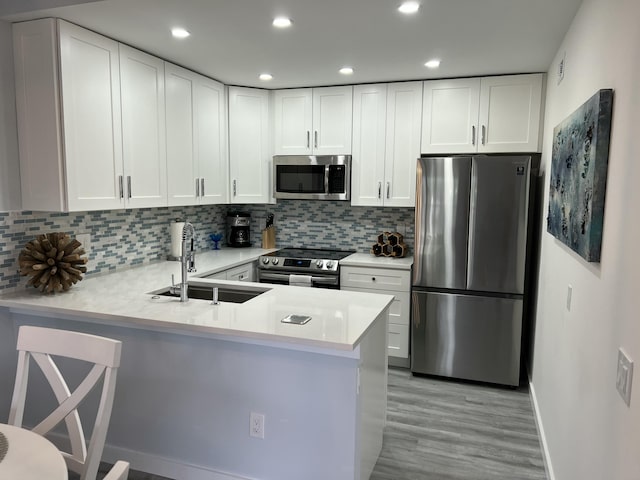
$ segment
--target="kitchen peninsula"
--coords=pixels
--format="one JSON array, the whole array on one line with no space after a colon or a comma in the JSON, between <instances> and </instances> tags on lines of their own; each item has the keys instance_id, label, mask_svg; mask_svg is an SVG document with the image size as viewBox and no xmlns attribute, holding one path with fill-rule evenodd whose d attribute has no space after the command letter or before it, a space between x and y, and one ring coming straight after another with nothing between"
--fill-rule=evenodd
<instances>
[{"instance_id":1,"label":"kitchen peninsula","mask_svg":"<svg viewBox=\"0 0 640 480\"><path fill-rule=\"evenodd\" d=\"M127 459L134 468L174 478L205 479L368 479L381 448L386 406L386 326L391 296L191 277L189 284L231 286L267 291L242 304L224 303L212 306L211 301L192 299L183 304L176 298L153 294L171 284L171 274L179 278L180 265L176 262L160 262L115 273L87 278L64 294L44 295L32 288L0 296L1 382L3 392L11 392L15 365L15 335L20 324L31 324L81 331L123 340L122 362L118 375L115 401L103 460ZM198 254L196 276L207 276L257 259L265 250L255 249L225 250ZM250 436L250 413L264 414L264 439ZM281 319L290 314L310 315L312 319L305 325L284 324ZM45 398L44 386L35 385L26 398ZM9 400L6 393L0 399L1 409ZM40 405L29 405L38 413Z\"/></svg>"}]
</instances>

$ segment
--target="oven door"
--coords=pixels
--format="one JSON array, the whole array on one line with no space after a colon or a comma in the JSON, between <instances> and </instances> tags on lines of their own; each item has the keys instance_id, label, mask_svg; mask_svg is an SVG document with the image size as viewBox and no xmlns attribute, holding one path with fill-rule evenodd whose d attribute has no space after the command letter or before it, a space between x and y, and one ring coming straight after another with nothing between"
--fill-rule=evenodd
<instances>
[{"instance_id":1,"label":"oven door","mask_svg":"<svg viewBox=\"0 0 640 480\"><path fill-rule=\"evenodd\" d=\"M277 272L266 271L259 268L257 274L259 283L265 283L285 285L289 285L290 275L299 275L299 272L287 272L283 271ZM311 275L311 282L313 287L320 288L324 288L339 289L339 275Z\"/></svg>"}]
</instances>

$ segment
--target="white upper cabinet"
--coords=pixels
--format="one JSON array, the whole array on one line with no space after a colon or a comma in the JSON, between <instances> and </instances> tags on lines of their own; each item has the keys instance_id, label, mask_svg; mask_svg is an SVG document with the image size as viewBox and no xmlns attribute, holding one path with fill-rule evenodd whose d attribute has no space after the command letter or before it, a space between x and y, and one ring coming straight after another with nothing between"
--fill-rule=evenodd
<instances>
[{"instance_id":1,"label":"white upper cabinet","mask_svg":"<svg viewBox=\"0 0 640 480\"><path fill-rule=\"evenodd\" d=\"M229 87L229 163L231 195L231 203L267 203L271 202L270 169L271 163L270 146L269 109L269 91L251 88Z\"/></svg>"},{"instance_id":2,"label":"white upper cabinet","mask_svg":"<svg viewBox=\"0 0 640 480\"><path fill-rule=\"evenodd\" d=\"M274 92L274 131L276 148L275 155L312 155L312 110L313 100L312 89L278 90Z\"/></svg>"},{"instance_id":3,"label":"white upper cabinet","mask_svg":"<svg viewBox=\"0 0 640 480\"><path fill-rule=\"evenodd\" d=\"M162 60L121 44L119 48L121 82L122 132L124 171L126 197L125 204L129 208L167 206L167 186L165 108L165 83L164 64Z\"/></svg>"},{"instance_id":4,"label":"white upper cabinet","mask_svg":"<svg viewBox=\"0 0 640 480\"><path fill-rule=\"evenodd\" d=\"M184 205L226 203L228 199L228 167L226 145L226 106L224 85L190 71L165 62L166 101L168 193L169 205Z\"/></svg>"},{"instance_id":5,"label":"white upper cabinet","mask_svg":"<svg viewBox=\"0 0 640 480\"><path fill-rule=\"evenodd\" d=\"M531 74L478 78L428 81L424 82L423 114L421 152L425 154L433 154L523 152L534 152L540 150L540 130L543 74Z\"/></svg>"},{"instance_id":6,"label":"white upper cabinet","mask_svg":"<svg viewBox=\"0 0 640 480\"><path fill-rule=\"evenodd\" d=\"M420 155L420 141L423 86L421 82L407 82L388 84L387 101L386 143L385 168L385 183L384 202L385 206L406 206L413 207L415 203L416 171L417 160Z\"/></svg>"},{"instance_id":7,"label":"white upper cabinet","mask_svg":"<svg viewBox=\"0 0 640 480\"><path fill-rule=\"evenodd\" d=\"M364 206L371 205L384 205L383 192L385 156L386 151L385 144L386 128L387 84L377 84L375 85L359 85L354 87L353 112L353 135L351 204Z\"/></svg>"},{"instance_id":8,"label":"white upper cabinet","mask_svg":"<svg viewBox=\"0 0 640 480\"><path fill-rule=\"evenodd\" d=\"M330 155L351 154L353 86L333 87L280 90L274 92L275 155Z\"/></svg>"},{"instance_id":9,"label":"white upper cabinet","mask_svg":"<svg viewBox=\"0 0 640 480\"><path fill-rule=\"evenodd\" d=\"M420 133L422 102L422 82L403 82L397 83L370 85L359 85L354 88L353 155L352 162L352 205L387 206L415 206L415 177L416 161L420 154Z\"/></svg>"},{"instance_id":10,"label":"white upper cabinet","mask_svg":"<svg viewBox=\"0 0 640 480\"><path fill-rule=\"evenodd\" d=\"M481 84L480 105L479 115L480 135L478 146L478 152L537 152L541 150L540 141L540 132L543 80L543 74L530 74L482 78Z\"/></svg>"},{"instance_id":11,"label":"white upper cabinet","mask_svg":"<svg viewBox=\"0 0 640 480\"><path fill-rule=\"evenodd\" d=\"M122 208L124 204L124 194L121 188L123 175L120 103L120 76L117 43L68 23L51 19L14 24L14 52L23 209L47 211L71 211Z\"/></svg>"},{"instance_id":12,"label":"white upper cabinet","mask_svg":"<svg viewBox=\"0 0 640 480\"><path fill-rule=\"evenodd\" d=\"M476 151L476 147L480 83L480 78L461 79L430 81L424 82L422 133L421 149L422 153L463 153Z\"/></svg>"},{"instance_id":13,"label":"white upper cabinet","mask_svg":"<svg viewBox=\"0 0 640 480\"><path fill-rule=\"evenodd\" d=\"M16 81L23 208L46 211L78 211L166 205L166 183L163 64L158 59L124 46L102 36L60 20L45 19L14 24L14 57L16 68Z\"/></svg>"}]
</instances>

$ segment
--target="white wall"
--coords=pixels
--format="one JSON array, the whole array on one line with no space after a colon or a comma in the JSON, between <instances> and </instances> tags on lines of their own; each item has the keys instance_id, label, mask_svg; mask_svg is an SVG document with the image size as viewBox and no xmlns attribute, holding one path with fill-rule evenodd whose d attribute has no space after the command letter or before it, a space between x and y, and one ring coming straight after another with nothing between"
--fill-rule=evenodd
<instances>
[{"instance_id":1,"label":"white wall","mask_svg":"<svg viewBox=\"0 0 640 480\"><path fill-rule=\"evenodd\" d=\"M0 211L19 210L21 205L20 192L19 164L17 134L13 60L11 23L0 21Z\"/></svg>"},{"instance_id":2,"label":"white wall","mask_svg":"<svg viewBox=\"0 0 640 480\"><path fill-rule=\"evenodd\" d=\"M640 253L640 188L637 184L640 178L640 30L637 23L640 16L640 3L636 0L584 0L549 71L547 92L543 155L544 168L549 171L553 128L601 88L614 88L614 105L606 197L602 257L600 264L589 264L546 232L542 232L536 338L532 375L532 383L545 435L553 473L556 480L638 480L640 476ZM636 363L635 385L629 409L618 395L616 388L617 351L621 345ZM564 80L557 85L556 64L566 51L566 71ZM572 311L565 310L567 285L573 285ZM545 188L544 225L546 224L548 184Z\"/></svg>"}]
</instances>

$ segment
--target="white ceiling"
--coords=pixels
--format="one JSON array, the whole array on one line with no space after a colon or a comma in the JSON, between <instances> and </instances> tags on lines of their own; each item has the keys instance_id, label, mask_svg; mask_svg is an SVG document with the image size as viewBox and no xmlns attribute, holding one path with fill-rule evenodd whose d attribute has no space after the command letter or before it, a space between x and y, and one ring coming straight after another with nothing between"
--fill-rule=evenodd
<instances>
[{"instance_id":1,"label":"white ceiling","mask_svg":"<svg viewBox=\"0 0 640 480\"><path fill-rule=\"evenodd\" d=\"M228 84L273 88L329 85L547 71L582 0L421 0L421 7L417 15L407 16L396 11L400 0L103 0L1 0L0 13L7 22L52 16L68 20ZM273 28L271 21L277 15L290 16L294 22L292 27L282 30ZM179 41L172 38L168 30L174 26L181 26L192 32L189 38ZM423 64L432 57L443 60L438 70L428 70ZM347 78L337 72L344 65L352 66L356 72ZM261 72L269 72L275 77L269 83L257 79ZM72 3L80 4L39 10L44 5L62 5Z\"/></svg>"}]
</instances>

